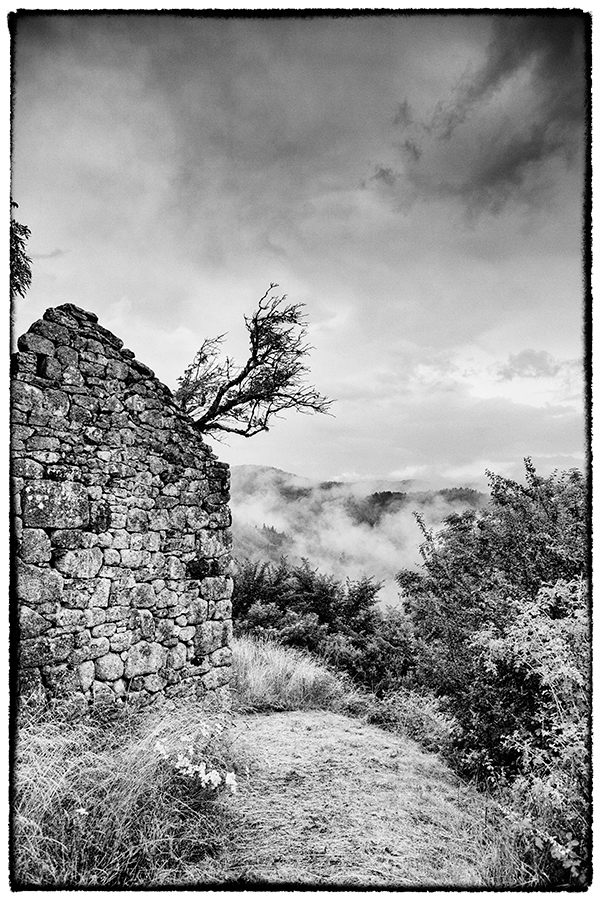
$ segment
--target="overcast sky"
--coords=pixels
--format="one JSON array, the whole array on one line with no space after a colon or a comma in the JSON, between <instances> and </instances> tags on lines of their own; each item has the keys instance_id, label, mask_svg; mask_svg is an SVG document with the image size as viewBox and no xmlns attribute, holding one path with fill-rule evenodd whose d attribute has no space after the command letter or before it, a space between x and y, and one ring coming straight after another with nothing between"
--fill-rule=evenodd
<instances>
[{"instance_id":1,"label":"overcast sky","mask_svg":"<svg viewBox=\"0 0 600 900\"><path fill-rule=\"evenodd\" d=\"M241 362L247 346L243 320L272 281L293 301L307 304L313 384L335 400L332 417L290 414L264 435L215 445L219 457L232 464L263 464L317 479L416 478L434 487L485 482L484 469L519 478L528 455L542 473L584 464L582 222L585 117L584 42L581 19L562 15L393 15L341 18L194 18L149 14L21 16L14 45L13 196L20 206L16 216L32 229L33 286L14 311L17 336L48 308L69 301L90 310L172 388L204 338L228 331L227 350Z\"/></svg>"}]
</instances>

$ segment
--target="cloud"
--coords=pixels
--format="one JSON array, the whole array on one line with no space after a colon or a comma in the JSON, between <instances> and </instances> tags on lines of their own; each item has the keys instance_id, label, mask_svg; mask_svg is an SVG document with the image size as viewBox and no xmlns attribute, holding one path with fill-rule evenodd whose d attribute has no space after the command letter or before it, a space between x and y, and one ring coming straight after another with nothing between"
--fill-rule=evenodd
<instances>
[{"instance_id":1,"label":"cloud","mask_svg":"<svg viewBox=\"0 0 600 900\"><path fill-rule=\"evenodd\" d=\"M545 351L538 351L531 349L527 349L515 354L511 354L507 363L498 368L498 375L500 380L511 380L517 377L533 378L557 376L564 364L556 361L552 355Z\"/></svg>"},{"instance_id":2,"label":"cloud","mask_svg":"<svg viewBox=\"0 0 600 900\"><path fill-rule=\"evenodd\" d=\"M412 487L393 483L378 485L339 483L322 484L273 469L248 466L232 468L232 500L234 555L238 558L277 561L282 554L294 565L306 558L313 567L343 580L370 577L385 583L378 598L380 602L394 604L399 600L394 576L403 567L414 568L420 561L418 548L423 538L412 513L420 512L430 527L440 527L445 517L469 506L466 501L450 502L441 495L432 493L414 493ZM390 490L407 495L381 511L374 519L363 520L363 510L372 516L375 508L368 498L377 490Z\"/></svg>"},{"instance_id":3,"label":"cloud","mask_svg":"<svg viewBox=\"0 0 600 900\"><path fill-rule=\"evenodd\" d=\"M583 21L579 16L533 16L494 16L485 61L473 74L465 74L459 81L450 100L438 102L429 118L416 121L405 99L391 121L401 131L396 146L398 157L395 166L377 166L370 182L392 193L401 206L421 199L459 198L472 214L485 210L498 214L510 201L533 206L545 200L557 176L556 165L571 167L582 158L585 93Z\"/></svg>"},{"instance_id":4,"label":"cloud","mask_svg":"<svg viewBox=\"0 0 600 900\"><path fill-rule=\"evenodd\" d=\"M64 256L70 252L69 250L64 250L58 248L48 253L32 253L31 256L32 260L43 260L57 258Z\"/></svg>"}]
</instances>

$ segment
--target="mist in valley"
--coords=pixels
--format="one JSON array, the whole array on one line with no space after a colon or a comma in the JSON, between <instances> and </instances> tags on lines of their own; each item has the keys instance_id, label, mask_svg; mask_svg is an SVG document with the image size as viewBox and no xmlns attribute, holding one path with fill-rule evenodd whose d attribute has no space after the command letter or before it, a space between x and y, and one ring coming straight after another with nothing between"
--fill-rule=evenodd
<instances>
[{"instance_id":1,"label":"mist in valley","mask_svg":"<svg viewBox=\"0 0 600 900\"><path fill-rule=\"evenodd\" d=\"M394 606L399 603L395 574L402 568L417 569L420 562L419 548L423 537L413 513L420 513L428 528L438 529L449 514L486 505L487 495L468 488L456 488L437 491L416 490L414 482L314 482L277 469L257 466L238 466L231 469L231 504L233 519L234 558L276 562L284 555L294 566L306 558L311 567L340 579L356 580L365 576L383 583L378 596L380 604Z\"/></svg>"}]
</instances>

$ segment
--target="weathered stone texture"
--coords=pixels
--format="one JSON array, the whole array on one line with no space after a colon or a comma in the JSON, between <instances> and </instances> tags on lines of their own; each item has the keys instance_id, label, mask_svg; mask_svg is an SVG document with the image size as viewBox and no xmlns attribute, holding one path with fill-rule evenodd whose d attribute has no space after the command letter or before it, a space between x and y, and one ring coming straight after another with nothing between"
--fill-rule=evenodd
<instances>
[{"instance_id":1,"label":"weathered stone texture","mask_svg":"<svg viewBox=\"0 0 600 900\"><path fill-rule=\"evenodd\" d=\"M14 585L18 610L20 695L43 695L81 712L93 704L105 706L130 700L145 703L162 696L226 697L230 669L231 609L229 481L228 466L218 461L172 398L171 392L113 335L97 323L97 317L69 303L48 311L17 341L11 390L12 432L13 532L16 552Z\"/></svg>"}]
</instances>

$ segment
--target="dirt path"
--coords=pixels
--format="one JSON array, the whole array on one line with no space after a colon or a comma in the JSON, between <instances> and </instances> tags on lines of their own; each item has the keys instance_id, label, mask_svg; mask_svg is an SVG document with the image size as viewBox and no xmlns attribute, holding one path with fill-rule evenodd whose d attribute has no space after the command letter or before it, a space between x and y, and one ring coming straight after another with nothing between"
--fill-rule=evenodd
<instances>
[{"instance_id":1,"label":"dirt path","mask_svg":"<svg viewBox=\"0 0 600 900\"><path fill-rule=\"evenodd\" d=\"M222 862L224 880L256 884L295 884L403 887L483 886L485 861L477 838L484 814L479 800L460 791L458 782L434 755L423 753L415 743L355 719L327 711L306 711L240 717L233 732L236 759L241 762L240 791L232 800L236 818L235 837Z\"/></svg>"}]
</instances>

